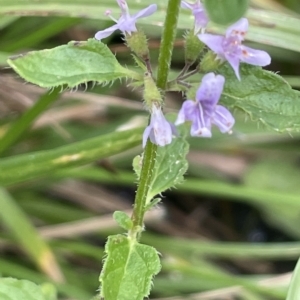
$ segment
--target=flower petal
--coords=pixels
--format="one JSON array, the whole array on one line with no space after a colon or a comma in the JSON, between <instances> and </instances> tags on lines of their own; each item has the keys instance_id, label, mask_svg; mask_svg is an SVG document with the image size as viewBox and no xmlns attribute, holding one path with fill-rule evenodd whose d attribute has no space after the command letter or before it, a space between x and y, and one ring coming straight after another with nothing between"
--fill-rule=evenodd
<instances>
[{"instance_id":1,"label":"flower petal","mask_svg":"<svg viewBox=\"0 0 300 300\"><path fill-rule=\"evenodd\" d=\"M172 141L172 130L170 124L167 122L166 122L163 127L157 126L155 126L153 131L154 133L156 144L160 146L164 146L171 143Z\"/></svg>"},{"instance_id":2,"label":"flower petal","mask_svg":"<svg viewBox=\"0 0 300 300\"><path fill-rule=\"evenodd\" d=\"M125 0L117 0L117 2L121 10L122 14L129 14L129 11L127 3Z\"/></svg>"},{"instance_id":3,"label":"flower petal","mask_svg":"<svg viewBox=\"0 0 300 300\"><path fill-rule=\"evenodd\" d=\"M200 28L205 28L207 25L209 21L208 17L204 9L196 9L198 10L194 10L193 15L194 13L195 21L195 27L194 32L197 33L202 29Z\"/></svg>"},{"instance_id":4,"label":"flower petal","mask_svg":"<svg viewBox=\"0 0 300 300\"><path fill-rule=\"evenodd\" d=\"M220 97L224 87L225 79L222 75L215 75L213 72L206 74L202 79L201 85L197 91L196 96L196 100L200 102L201 102L202 105L205 112L205 114L211 114L215 107L215 106L219 100Z\"/></svg>"},{"instance_id":5,"label":"flower petal","mask_svg":"<svg viewBox=\"0 0 300 300\"><path fill-rule=\"evenodd\" d=\"M181 8L193 10L193 4L189 3L185 1L181 1Z\"/></svg>"},{"instance_id":6,"label":"flower petal","mask_svg":"<svg viewBox=\"0 0 300 300\"><path fill-rule=\"evenodd\" d=\"M247 19L245 18L241 18L241 19L232 25L228 27L228 28L226 31L226 38L227 38L233 35L239 38L240 41L244 40L246 33L247 33L249 24Z\"/></svg>"},{"instance_id":7,"label":"flower petal","mask_svg":"<svg viewBox=\"0 0 300 300\"><path fill-rule=\"evenodd\" d=\"M196 122L193 122L191 127L191 131L190 132L191 136L198 137L210 138L212 136L211 129L207 127L203 127L199 126L200 124Z\"/></svg>"},{"instance_id":8,"label":"flower petal","mask_svg":"<svg viewBox=\"0 0 300 300\"><path fill-rule=\"evenodd\" d=\"M267 52L260 50L253 49L249 47L243 46L241 48L242 50L240 58L241 61L252 65L261 66L265 66L270 64L271 62L271 58L269 54Z\"/></svg>"},{"instance_id":9,"label":"flower petal","mask_svg":"<svg viewBox=\"0 0 300 300\"><path fill-rule=\"evenodd\" d=\"M152 143L157 145L159 143L157 143L153 128L152 127L149 135L150 140Z\"/></svg>"},{"instance_id":10,"label":"flower petal","mask_svg":"<svg viewBox=\"0 0 300 300\"><path fill-rule=\"evenodd\" d=\"M175 136L179 136L179 134L176 127L173 123L169 122L168 122L171 128L172 135Z\"/></svg>"},{"instance_id":11,"label":"flower petal","mask_svg":"<svg viewBox=\"0 0 300 300\"><path fill-rule=\"evenodd\" d=\"M184 123L186 121L191 121L193 120L196 107L196 102L191 100L185 100L187 101L183 102L181 109L179 111L177 119L175 122L175 125L179 125Z\"/></svg>"},{"instance_id":12,"label":"flower petal","mask_svg":"<svg viewBox=\"0 0 300 300\"><path fill-rule=\"evenodd\" d=\"M118 24L116 24L108 28L101 31L98 31L95 35L95 39L99 40L100 41L105 38L109 36L115 31L119 29L119 28Z\"/></svg>"},{"instance_id":13,"label":"flower petal","mask_svg":"<svg viewBox=\"0 0 300 300\"><path fill-rule=\"evenodd\" d=\"M149 124L149 127L148 125L144 131L143 136L143 144L142 142L143 148L145 147L150 134L152 129L152 128Z\"/></svg>"},{"instance_id":14,"label":"flower petal","mask_svg":"<svg viewBox=\"0 0 300 300\"><path fill-rule=\"evenodd\" d=\"M135 24L136 20L129 16L124 16L122 15L118 21L118 24L117 22L120 31L124 32L122 33L126 33L130 34L137 31L136 26Z\"/></svg>"},{"instance_id":15,"label":"flower petal","mask_svg":"<svg viewBox=\"0 0 300 300\"><path fill-rule=\"evenodd\" d=\"M156 142L155 143L160 146L165 146L166 144L170 144L172 140L172 131L171 127L169 123L165 118L160 108L157 108L154 104L153 107L151 117L151 126L153 127L153 131L154 137Z\"/></svg>"},{"instance_id":16,"label":"flower petal","mask_svg":"<svg viewBox=\"0 0 300 300\"><path fill-rule=\"evenodd\" d=\"M224 133L230 131L233 126L235 122L235 120L234 118L227 108L224 107L220 105L217 105L216 107L214 116L212 120L212 123L216 125L222 133Z\"/></svg>"},{"instance_id":17,"label":"flower petal","mask_svg":"<svg viewBox=\"0 0 300 300\"><path fill-rule=\"evenodd\" d=\"M233 69L239 81L241 80L239 73L239 68L240 60L239 56L235 55L227 54L225 54L225 57L226 59Z\"/></svg>"},{"instance_id":18,"label":"flower petal","mask_svg":"<svg viewBox=\"0 0 300 300\"><path fill-rule=\"evenodd\" d=\"M150 5L144 9L133 15L132 16L131 18L135 20L141 18L146 17L152 15L155 11L156 13L157 7L157 5L156 4L152 4Z\"/></svg>"},{"instance_id":19,"label":"flower petal","mask_svg":"<svg viewBox=\"0 0 300 300\"><path fill-rule=\"evenodd\" d=\"M221 58L224 58L224 53L222 45L222 43L224 39L224 37L219 35L205 34L199 34L198 37L200 40L201 41L205 44Z\"/></svg>"},{"instance_id":20,"label":"flower petal","mask_svg":"<svg viewBox=\"0 0 300 300\"><path fill-rule=\"evenodd\" d=\"M157 107L154 103L152 107L151 118L150 123L148 127L145 129L143 137L143 145L146 145L146 142L149 136L151 142L160 146L164 146L171 143L172 142L173 132L175 133L176 130L173 131L173 129L171 125L165 118L161 110L161 107Z\"/></svg>"},{"instance_id":21,"label":"flower petal","mask_svg":"<svg viewBox=\"0 0 300 300\"><path fill-rule=\"evenodd\" d=\"M205 111L203 107L201 102L197 102L196 108L194 111L193 118L191 119L192 123L191 130L191 134L192 136L205 137L210 137L211 135L211 130L210 132L211 124L211 117L213 113L214 112L211 112Z\"/></svg>"}]
</instances>

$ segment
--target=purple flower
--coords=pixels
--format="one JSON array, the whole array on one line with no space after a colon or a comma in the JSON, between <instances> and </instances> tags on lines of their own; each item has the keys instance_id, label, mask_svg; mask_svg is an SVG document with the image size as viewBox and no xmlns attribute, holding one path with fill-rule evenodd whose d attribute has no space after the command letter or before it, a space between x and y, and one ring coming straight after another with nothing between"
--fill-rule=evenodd
<instances>
[{"instance_id":1,"label":"purple flower","mask_svg":"<svg viewBox=\"0 0 300 300\"><path fill-rule=\"evenodd\" d=\"M224 36L208 34L199 34L198 36L200 40L204 43L213 51L217 54L218 58L223 60L227 60L233 69L238 79L240 80L239 70L239 66L240 62L248 63L252 65L263 66L270 64L271 58L267 52L250 48L243 45L242 46L242 42L248 29L248 21L245 17L239 20L239 21L232 25L227 29L225 37Z\"/></svg>"},{"instance_id":2,"label":"purple flower","mask_svg":"<svg viewBox=\"0 0 300 300\"><path fill-rule=\"evenodd\" d=\"M201 84L196 93L196 101L188 100L184 102L179 112L178 117L175 123L177 125L184 123L186 121L191 121L192 123L190 132L192 136L207 137L212 137L211 128L212 124L216 125L222 133L229 132L234 125L235 121L230 112L224 107L217 104L223 90L225 79L222 75L216 75L213 73L208 73L203 78Z\"/></svg>"},{"instance_id":3,"label":"purple flower","mask_svg":"<svg viewBox=\"0 0 300 300\"><path fill-rule=\"evenodd\" d=\"M175 126L171 123L166 120L161 110L161 107L157 107L154 103L152 107L151 117L149 126L147 126L143 134L143 147L145 147L148 138L150 138L151 142L160 146L164 146L171 143L173 135L177 135L177 132Z\"/></svg>"},{"instance_id":4,"label":"purple flower","mask_svg":"<svg viewBox=\"0 0 300 300\"><path fill-rule=\"evenodd\" d=\"M98 40L102 40L102 39L107 37L113 33L114 31L119 30L123 32L124 34L128 33L127 34L131 35L132 32L136 32L137 31L135 22L136 23L137 19L141 18L146 17L153 14L157 9L157 5L155 4L150 5L146 8L131 16L129 13L129 10L127 4L125 0L117 0L118 5L121 9L121 15L119 19L120 20L117 20L111 16L111 12L110 10L106 11L106 15L108 15L116 24L104 30L100 31L99 31L95 34L95 38Z\"/></svg>"},{"instance_id":5,"label":"purple flower","mask_svg":"<svg viewBox=\"0 0 300 300\"><path fill-rule=\"evenodd\" d=\"M201 0L196 0L196 2L192 4L186 1L181 1L181 7L186 9L190 9L192 12L194 16L195 22L194 30L194 34L196 34L202 29L206 28L207 24L209 21L208 17L204 9L203 4L199 1Z\"/></svg>"}]
</instances>

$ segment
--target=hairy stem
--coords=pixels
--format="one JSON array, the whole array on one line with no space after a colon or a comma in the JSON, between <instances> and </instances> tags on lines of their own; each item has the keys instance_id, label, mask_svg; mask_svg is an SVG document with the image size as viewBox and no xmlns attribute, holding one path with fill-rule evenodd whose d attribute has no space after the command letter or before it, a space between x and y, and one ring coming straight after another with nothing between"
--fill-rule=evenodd
<instances>
[{"instance_id":1,"label":"hairy stem","mask_svg":"<svg viewBox=\"0 0 300 300\"><path fill-rule=\"evenodd\" d=\"M154 170L157 145L153 144L148 140L145 148L142 167L138 189L136 193L135 203L134 204L133 213L131 218L133 222L133 227L132 231L130 235L135 237L139 235L143 227L143 222L147 197L151 181L152 181L153 170Z\"/></svg>"},{"instance_id":2,"label":"hairy stem","mask_svg":"<svg viewBox=\"0 0 300 300\"><path fill-rule=\"evenodd\" d=\"M152 144L149 139L145 148L139 184L136 194L132 217L133 227L129 234L132 238L136 238L138 239L143 228L143 221L146 208L146 202L152 178L156 157L157 145ZM172 56L174 40L176 35L178 15L179 14L180 0L169 0L166 15L159 57L158 63L157 86L163 91L165 91Z\"/></svg>"},{"instance_id":3,"label":"hairy stem","mask_svg":"<svg viewBox=\"0 0 300 300\"><path fill-rule=\"evenodd\" d=\"M166 13L166 17L163 31L162 35L162 39L158 61L157 85L160 89L164 90L166 86L170 67L173 49L173 46L175 38L180 5L181 0L169 0L167 9Z\"/></svg>"}]
</instances>

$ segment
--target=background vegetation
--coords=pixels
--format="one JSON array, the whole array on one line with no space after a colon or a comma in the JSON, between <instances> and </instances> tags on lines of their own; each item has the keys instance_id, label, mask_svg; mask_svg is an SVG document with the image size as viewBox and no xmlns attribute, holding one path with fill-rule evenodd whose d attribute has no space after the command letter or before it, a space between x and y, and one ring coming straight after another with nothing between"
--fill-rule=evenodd
<instances>
[{"instance_id":1,"label":"background vegetation","mask_svg":"<svg viewBox=\"0 0 300 300\"><path fill-rule=\"evenodd\" d=\"M126 82L117 82L109 86L98 86L91 83L72 91L56 89L50 92L26 83L7 67L6 58L32 50L51 48L75 40L86 40L94 36L95 32L112 24L103 13L110 8L118 15L115 1L84 0L46 0L40 1L0 0L0 154L0 185L0 275L32 280L37 283L51 282L57 287L60 299L90 299L99 287L98 277L102 266L103 250L107 235L122 231L112 219L113 210L130 211L135 192L136 179L132 169L132 159L141 152L141 133L147 122L147 117L143 109L141 92L127 87ZM146 231L141 242L154 246L161 254L163 270L155 279L151 299L285 299L292 272L300 255L300 158L299 153L300 135L274 132L258 122L250 120L242 111L234 111L237 122L232 135L222 135L215 131L213 139L190 139L191 149L188 158L190 164L185 182L164 195L163 202L147 215ZM268 70L280 73L295 89L300 87L299 59L300 47L300 3L296 0L275 1L271 0L253 0L248 15L251 25L248 44L268 51L274 60ZM166 1L160 1L158 13L141 21L141 26L150 39L152 62L156 62ZM173 60L173 72L183 67L183 33L193 25L189 13L182 11ZM117 32L105 41L120 60L133 69L135 64ZM167 98L166 112L176 112L182 101L181 95L172 92ZM79 142L93 137L97 139L82 143L86 149L79 167L70 167L80 149ZM128 1L132 12L146 6L151 0L139 1ZM115 132L117 142L112 143L103 134ZM122 135L121 128L133 128L129 135ZM39 163L32 164L30 159L39 154ZM211 26L211 32L219 32L223 29ZM88 157L93 163L83 164ZM51 289L50 285L44 285L44 289ZM46 150L57 149L55 153Z\"/></svg>"}]
</instances>

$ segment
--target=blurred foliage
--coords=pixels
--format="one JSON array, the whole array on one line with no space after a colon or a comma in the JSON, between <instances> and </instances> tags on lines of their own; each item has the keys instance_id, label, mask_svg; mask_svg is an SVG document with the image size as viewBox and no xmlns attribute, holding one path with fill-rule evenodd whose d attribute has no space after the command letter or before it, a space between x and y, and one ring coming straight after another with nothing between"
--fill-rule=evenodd
<instances>
[{"instance_id":1,"label":"blurred foliage","mask_svg":"<svg viewBox=\"0 0 300 300\"><path fill-rule=\"evenodd\" d=\"M122 232L112 218L113 210L130 210L134 196L136 179L132 169L132 159L142 152L140 132L147 122L139 89L132 90L124 81L115 82L113 86L94 86L92 82L72 90L61 91L59 97L35 86L26 84L7 67L6 58L31 50L50 48L65 44L71 40L80 41L93 37L95 32L111 23L102 13L110 7L117 13L115 1L88 0L84 1L54 0L34 1L0 0L0 73L0 130L2 157L1 190L0 275L35 281L38 285L47 282L55 285L60 299L89 299L94 295L99 285L98 278L102 266L103 248L108 234ZM300 255L300 201L299 178L300 172L300 134L277 133L246 119L244 114L238 110L234 112L237 123L231 136L215 133L213 139L190 139L189 167L185 181L174 190L164 193L161 204L149 212L143 242L156 248L161 253L162 271L155 279L151 298L184 299L189 295L191 299L285 299L292 272ZM298 0L254 0L248 13L251 24L248 38L251 43L260 43L259 47L268 51L273 58L270 70L278 72L296 89L300 86L299 60L300 56L300 9ZM141 26L150 39L152 62L156 62L166 1L160 1L158 14L142 20ZM182 11L173 60L172 74L183 66L182 33L192 25L188 12ZM134 63L117 32L111 38L105 40L108 46L128 68L134 69ZM180 95L172 93L167 97L166 111L176 112L182 100ZM153 1L128 1L133 13ZM45 171L42 165L45 155L49 161L58 163ZM225 29L210 23L210 32L221 32ZM300 293L295 284L289 295ZM50 149L56 149L56 157L49 156ZM110 143L118 135L119 143ZM78 159L78 150L83 155ZM73 150L66 155L66 149Z\"/></svg>"}]
</instances>

